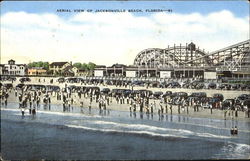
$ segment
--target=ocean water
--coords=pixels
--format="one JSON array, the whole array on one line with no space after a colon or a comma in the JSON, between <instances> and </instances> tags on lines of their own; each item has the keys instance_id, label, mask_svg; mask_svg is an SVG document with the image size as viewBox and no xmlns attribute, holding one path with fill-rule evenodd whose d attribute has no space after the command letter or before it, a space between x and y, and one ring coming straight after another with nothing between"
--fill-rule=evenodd
<instances>
[{"instance_id":1,"label":"ocean water","mask_svg":"<svg viewBox=\"0 0 250 161\"><path fill-rule=\"evenodd\" d=\"M118 111L99 111L99 109L92 109L90 112L88 108L73 107L69 111L63 112L61 105L52 105L49 107L40 106L35 117L31 116L27 110L24 117L21 116L21 112L16 103L9 103L7 107L1 107L1 154L3 158L8 160L17 159L90 159L104 160L119 159L138 159L142 160L147 159L250 159L250 123L246 121L212 119L206 118L196 118L184 116L172 115L166 115L158 116L158 114L150 115L143 113L134 113ZM231 137L230 130L231 126L237 126L239 130L239 134Z\"/></svg>"}]
</instances>

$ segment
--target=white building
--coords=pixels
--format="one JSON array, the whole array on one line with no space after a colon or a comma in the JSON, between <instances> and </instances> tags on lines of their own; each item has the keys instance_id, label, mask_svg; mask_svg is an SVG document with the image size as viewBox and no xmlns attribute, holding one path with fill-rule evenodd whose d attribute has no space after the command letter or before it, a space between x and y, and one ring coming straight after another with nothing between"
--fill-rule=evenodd
<instances>
[{"instance_id":1,"label":"white building","mask_svg":"<svg viewBox=\"0 0 250 161\"><path fill-rule=\"evenodd\" d=\"M3 74L4 65L2 64L0 64L0 75L4 75Z\"/></svg>"},{"instance_id":2,"label":"white building","mask_svg":"<svg viewBox=\"0 0 250 161\"><path fill-rule=\"evenodd\" d=\"M11 59L11 60L8 61L8 64L3 64L2 67L2 72L1 70L2 75L18 75L22 76L26 75L26 71L27 69L25 64L15 64L15 61Z\"/></svg>"}]
</instances>

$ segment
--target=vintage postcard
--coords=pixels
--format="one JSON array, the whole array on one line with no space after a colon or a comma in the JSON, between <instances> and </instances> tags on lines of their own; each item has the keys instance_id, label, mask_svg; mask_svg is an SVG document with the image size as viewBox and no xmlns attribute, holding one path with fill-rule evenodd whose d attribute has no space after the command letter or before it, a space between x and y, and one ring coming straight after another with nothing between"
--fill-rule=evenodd
<instances>
[{"instance_id":1,"label":"vintage postcard","mask_svg":"<svg viewBox=\"0 0 250 161\"><path fill-rule=\"evenodd\" d=\"M1 160L179 160L250 159L250 72L249 1L245 0L225 1L182 1L178 0L160 1L134 1L1 1L1 35L0 76L1 138Z\"/></svg>"}]
</instances>

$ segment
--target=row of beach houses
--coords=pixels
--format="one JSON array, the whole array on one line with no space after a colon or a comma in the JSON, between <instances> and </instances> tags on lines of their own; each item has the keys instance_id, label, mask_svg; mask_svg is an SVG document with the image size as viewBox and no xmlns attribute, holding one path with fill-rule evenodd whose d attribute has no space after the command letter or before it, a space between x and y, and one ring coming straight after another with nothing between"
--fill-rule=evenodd
<instances>
[{"instance_id":1,"label":"row of beach houses","mask_svg":"<svg viewBox=\"0 0 250 161\"><path fill-rule=\"evenodd\" d=\"M25 75L34 76L41 76L52 75L71 76L82 76L86 74L87 73L83 70L73 66L71 62L53 62L49 64L49 69L46 69L42 67L28 67L28 65L26 64L17 64L16 65L15 60L12 59L8 61L8 64L0 64L0 75L13 76L27 76Z\"/></svg>"}]
</instances>

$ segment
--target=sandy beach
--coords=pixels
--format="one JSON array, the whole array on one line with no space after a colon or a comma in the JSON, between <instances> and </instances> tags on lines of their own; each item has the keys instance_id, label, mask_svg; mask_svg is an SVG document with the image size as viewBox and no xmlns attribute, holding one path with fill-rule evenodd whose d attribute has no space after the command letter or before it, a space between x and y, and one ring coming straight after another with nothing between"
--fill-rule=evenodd
<instances>
[{"instance_id":1,"label":"sandy beach","mask_svg":"<svg viewBox=\"0 0 250 161\"><path fill-rule=\"evenodd\" d=\"M250 94L250 91L217 90L205 89L196 90L196 89L173 88L147 88L148 90L155 91L160 91L164 92L168 91L177 92L186 92L189 94L193 92L206 92L208 97L211 97L215 93L220 93L224 95L224 99L233 98L237 97L241 94ZM223 110L213 109L212 114L210 109L199 108L199 112L195 112L193 108L189 107L188 110L186 107L180 110L180 113L178 113L178 107L173 105L172 112L173 115L181 115L193 117L203 117L208 118L225 119L224 112ZM125 89L125 87L113 86L109 86L101 84L95 84L97 85L90 84L72 83L58 83L56 80L59 78L41 77L31 77L31 81L24 84L33 84L52 85L56 85L64 88L66 84L68 86L72 85L79 86L98 86L100 89L105 88L115 89L113 88ZM115 98L112 97L110 103L106 108L110 110L129 111L129 107L125 99L125 104L121 104L116 102ZM88 108L90 104L90 99L82 97L80 100L75 92L72 95L74 102L72 106L80 108L80 102L83 102L83 108ZM227 111L226 119L232 119L239 120L250 121L245 112L238 111L238 117L235 117L234 111ZM150 99L148 104L155 103L154 109L154 113L157 113L160 101L159 99ZM18 102L18 98L14 96L14 91L12 90L9 97L8 102ZM51 104L63 104L63 100L57 100L55 95L51 97ZM94 108L98 108L98 103L94 99L90 107ZM166 113L165 104L163 104L165 114L172 114L168 105L168 112ZM14 87L20 83L18 79L12 83ZM146 89L146 87L133 87L134 90L142 89ZM53 79L53 83L49 83L51 79ZM2 83L10 83L12 82L6 81ZM128 86L127 89L133 88Z\"/></svg>"}]
</instances>

